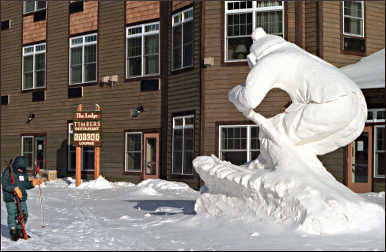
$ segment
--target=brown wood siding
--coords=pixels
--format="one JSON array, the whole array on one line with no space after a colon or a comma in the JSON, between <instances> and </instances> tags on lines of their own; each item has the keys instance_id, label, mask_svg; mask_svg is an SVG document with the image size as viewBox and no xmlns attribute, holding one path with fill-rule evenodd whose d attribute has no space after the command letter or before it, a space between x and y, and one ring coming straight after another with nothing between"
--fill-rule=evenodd
<instances>
[{"instance_id":1,"label":"brown wood siding","mask_svg":"<svg viewBox=\"0 0 386 252\"><path fill-rule=\"evenodd\" d=\"M305 49L309 52L315 55L316 55L318 50L317 46L317 20L318 16L317 15L317 3L312 1L306 1L305 4Z\"/></svg>"},{"instance_id":2,"label":"brown wood siding","mask_svg":"<svg viewBox=\"0 0 386 252\"><path fill-rule=\"evenodd\" d=\"M330 172L340 183L345 183L344 170L345 165L344 164L344 157L345 147L342 147L335 151L322 156L318 156L318 157L323 164L329 173Z\"/></svg>"},{"instance_id":3,"label":"brown wood siding","mask_svg":"<svg viewBox=\"0 0 386 252\"><path fill-rule=\"evenodd\" d=\"M39 41L46 40L46 29L47 19L35 22L34 21L34 16L35 15L31 14L23 17L23 44L27 44Z\"/></svg>"},{"instance_id":4,"label":"brown wood siding","mask_svg":"<svg viewBox=\"0 0 386 252\"><path fill-rule=\"evenodd\" d=\"M21 74L21 61L22 39L22 27L23 23L22 14L23 2L0 1L1 7L1 21L10 19L12 24L10 30L0 31L0 35L1 51L0 49L1 66L0 83L1 95L9 95L10 104L5 106L0 106L0 117L1 115L0 126L1 141L0 150L0 160L1 168L3 170L5 161L9 161L9 159L14 158L20 151L19 136L13 129L7 125L11 124L15 127L19 127L10 119L19 114L19 110L15 103L20 100Z\"/></svg>"},{"instance_id":5,"label":"brown wood siding","mask_svg":"<svg viewBox=\"0 0 386 252\"><path fill-rule=\"evenodd\" d=\"M205 34L204 57L214 57L214 65L203 69L204 73L205 85L205 129L204 136L205 142L204 155L209 155L217 152L216 147L216 122L221 121L246 121L245 117L238 111L232 103L228 101L228 93L233 87L244 82L249 71L248 65L234 65L230 66L222 64L223 60L223 54L221 50L221 43L223 43L223 20L224 16L220 1L207 1L205 4ZM257 110L265 116L270 117L282 111L284 105L289 101L289 97L285 92L278 89L275 89L270 91ZM294 27L289 26L288 38L295 39L295 32ZM294 24L294 12L288 15L291 22ZM295 5L289 2L288 9L293 10Z\"/></svg>"},{"instance_id":6,"label":"brown wood siding","mask_svg":"<svg viewBox=\"0 0 386 252\"><path fill-rule=\"evenodd\" d=\"M287 28L288 28L286 32L287 36L287 40L293 43L297 42L296 41L296 25L295 21L296 11L296 5L295 1L290 1L288 2L287 3Z\"/></svg>"},{"instance_id":7,"label":"brown wood siding","mask_svg":"<svg viewBox=\"0 0 386 252\"><path fill-rule=\"evenodd\" d=\"M366 50L367 56L385 47L385 1L379 1L375 2L373 1L366 1L366 9L365 7L366 13L366 21L365 25L366 33Z\"/></svg>"},{"instance_id":8,"label":"brown wood siding","mask_svg":"<svg viewBox=\"0 0 386 252\"><path fill-rule=\"evenodd\" d=\"M342 33L341 20L342 16L341 3L333 1L325 1L322 8L323 22L323 36L322 40L323 54L323 59L336 66L339 67L354 63L361 59L361 56L344 53L341 49L341 43ZM368 55L385 47L384 38L385 34L384 32L385 28L384 24L385 12L385 7L384 2L371 2L365 1L365 27L366 51L364 56Z\"/></svg>"},{"instance_id":9,"label":"brown wood siding","mask_svg":"<svg viewBox=\"0 0 386 252\"><path fill-rule=\"evenodd\" d=\"M123 175L124 129L160 129L161 91L140 92L140 80L125 81L125 27L124 2L118 2L106 1L100 2L100 27L95 27L98 31L98 77L118 74L118 83L114 87L97 85L83 86L83 98L67 99L69 75L68 59L69 53L68 2L48 2L48 4L46 66L47 77L46 100L41 102L32 102L31 92L21 92L21 40L22 18L21 14L22 2L2 2L2 11L7 8L7 16L2 13L2 17L12 19L12 29L0 33L8 36L1 36L1 95L10 95L10 105L1 106L1 162L20 154L20 135L27 133L46 133L47 149L47 169L57 169L59 176L67 176L67 121L71 120L78 104L82 103L85 110L91 110L95 108L95 104L100 104L102 111L102 121L101 174L112 180L123 180L135 182L140 181L140 176ZM135 119L130 118L130 110L136 108L141 103L145 111ZM36 117L31 123L26 123L28 113L35 113Z\"/></svg>"},{"instance_id":10,"label":"brown wood siding","mask_svg":"<svg viewBox=\"0 0 386 252\"><path fill-rule=\"evenodd\" d=\"M139 181L141 175L123 175L124 167L124 130L137 129L146 129L155 128L159 129L161 124L160 116L161 110L161 91L140 92L140 80L132 79L125 82L125 52L126 48L125 25L125 2L103 1L100 4L100 25L98 30L99 42L99 47L104 49L99 51L99 78L110 75L118 75L118 84L112 88L107 86L101 87L97 86L91 87L90 95L95 96L94 101L102 105L103 121L103 143L101 157L101 161L104 165L104 176L114 179L124 178L125 180L130 178ZM139 104L143 104L144 110L136 119L131 118L130 113L131 109L135 109ZM138 8L145 6L153 8L144 2Z\"/></svg>"},{"instance_id":11,"label":"brown wood siding","mask_svg":"<svg viewBox=\"0 0 386 252\"><path fill-rule=\"evenodd\" d=\"M176 10L180 9L189 5L193 2L192 0L186 1L176 0L178 1L172 1L172 11L176 11Z\"/></svg>"},{"instance_id":12,"label":"brown wood siding","mask_svg":"<svg viewBox=\"0 0 386 252\"><path fill-rule=\"evenodd\" d=\"M98 22L98 1L84 1L83 11L70 14L70 36L76 34L92 31L97 30ZM68 13L68 6L65 6L65 9Z\"/></svg>"},{"instance_id":13,"label":"brown wood siding","mask_svg":"<svg viewBox=\"0 0 386 252\"><path fill-rule=\"evenodd\" d=\"M195 118L194 139L194 148L195 156L198 156L200 152L200 101L200 42L201 20L201 3L194 3L194 32L193 67L176 72L172 72L171 68L172 64L172 40L171 17L169 20L169 43L168 47L169 57L169 62L168 67L169 67L167 103L168 105L168 132L167 173L168 179L186 182L194 188L198 189L199 185L199 178L193 170L194 177L188 176L177 177L172 174L172 145L173 129L172 125L174 112L175 113L190 111L194 111ZM178 1L174 1L173 3L180 2Z\"/></svg>"},{"instance_id":14,"label":"brown wood siding","mask_svg":"<svg viewBox=\"0 0 386 252\"><path fill-rule=\"evenodd\" d=\"M145 3L142 1L126 1L126 24L141 22L148 20L158 19L160 14L160 5L159 1L146 1Z\"/></svg>"}]
</instances>

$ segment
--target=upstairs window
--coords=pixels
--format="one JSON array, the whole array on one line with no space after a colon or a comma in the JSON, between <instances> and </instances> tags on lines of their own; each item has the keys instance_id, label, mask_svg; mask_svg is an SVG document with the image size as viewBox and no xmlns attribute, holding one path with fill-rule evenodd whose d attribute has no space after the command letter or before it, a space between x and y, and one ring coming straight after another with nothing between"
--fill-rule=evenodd
<instances>
[{"instance_id":1,"label":"upstairs window","mask_svg":"<svg viewBox=\"0 0 386 252\"><path fill-rule=\"evenodd\" d=\"M36 89L45 87L46 79L45 80L46 72L46 43L39 44L28 46L23 47L23 58L22 62L23 66L22 67L23 71L22 80L22 89L25 90Z\"/></svg>"},{"instance_id":2,"label":"upstairs window","mask_svg":"<svg viewBox=\"0 0 386 252\"><path fill-rule=\"evenodd\" d=\"M193 36L194 32L193 25L193 7L186 10L177 13L172 16L172 69L175 70L181 69L193 66Z\"/></svg>"},{"instance_id":3,"label":"upstairs window","mask_svg":"<svg viewBox=\"0 0 386 252\"><path fill-rule=\"evenodd\" d=\"M24 12L22 13L26 14L35 12L46 9L47 4L46 1L36 1L26 0L28 1L24 1Z\"/></svg>"},{"instance_id":4,"label":"upstairs window","mask_svg":"<svg viewBox=\"0 0 386 252\"><path fill-rule=\"evenodd\" d=\"M126 28L126 77L129 78L135 77L155 75L159 74L159 21L154 23L145 24L134 26L130 26Z\"/></svg>"},{"instance_id":5,"label":"upstairs window","mask_svg":"<svg viewBox=\"0 0 386 252\"><path fill-rule=\"evenodd\" d=\"M261 27L269 34L283 36L284 32L284 19L283 2L279 1L225 1L225 45L224 49L225 49L224 55L227 62L241 61L245 61L252 43L251 34L257 27Z\"/></svg>"},{"instance_id":6,"label":"upstairs window","mask_svg":"<svg viewBox=\"0 0 386 252\"><path fill-rule=\"evenodd\" d=\"M364 1L343 1L343 14L342 12L343 18L343 50L346 51L365 53L366 47L364 36Z\"/></svg>"},{"instance_id":7,"label":"upstairs window","mask_svg":"<svg viewBox=\"0 0 386 252\"><path fill-rule=\"evenodd\" d=\"M97 79L97 34L91 34L87 35L79 36L70 38L70 85L85 83L95 82Z\"/></svg>"},{"instance_id":8,"label":"upstairs window","mask_svg":"<svg viewBox=\"0 0 386 252\"><path fill-rule=\"evenodd\" d=\"M374 177L379 178L385 178L385 145L385 125L377 125L375 126L374 127Z\"/></svg>"},{"instance_id":9,"label":"upstairs window","mask_svg":"<svg viewBox=\"0 0 386 252\"><path fill-rule=\"evenodd\" d=\"M364 5L363 1L343 1L343 33L346 35L364 37Z\"/></svg>"}]
</instances>

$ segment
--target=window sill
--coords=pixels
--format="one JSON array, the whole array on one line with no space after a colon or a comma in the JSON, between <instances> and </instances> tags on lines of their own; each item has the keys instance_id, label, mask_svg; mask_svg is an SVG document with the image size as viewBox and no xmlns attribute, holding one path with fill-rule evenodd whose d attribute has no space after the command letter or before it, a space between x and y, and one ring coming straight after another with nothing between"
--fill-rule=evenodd
<instances>
[{"instance_id":1,"label":"window sill","mask_svg":"<svg viewBox=\"0 0 386 252\"><path fill-rule=\"evenodd\" d=\"M248 66L248 64L247 60L243 61L224 61L222 62L222 66Z\"/></svg>"},{"instance_id":2,"label":"window sill","mask_svg":"<svg viewBox=\"0 0 386 252\"><path fill-rule=\"evenodd\" d=\"M378 183L385 183L385 177L381 178L383 177L374 177L373 180L373 182Z\"/></svg>"},{"instance_id":3,"label":"window sill","mask_svg":"<svg viewBox=\"0 0 386 252\"><path fill-rule=\"evenodd\" d=\"M124 173L122 174L127 175L142 175L142 171L124 171Z\"/></svg>"},{"instance_id":4,"label":"window sill","mask_svg":"<svg viewBox=\"0 0 386 252\"><path fill-rule=\"evenodd\" d=\"M97 81L93 81L93 82L80 83L74 84L69 84L68 87L75 87L86 86L97 85L98 83Z\"/></svg>"},{"instance_id":5,"label":"window sill","mask_svg":"<svg viewBox=\"0 0 386 252\"><path fill-rule=\"evenodd\" d=\"M40 88L28 89L23 90L22 88L21 92L24 93L30 93L38 91L45 91L46 89L46 87L42 87L44 88Z\"/></svg>"},{"instance_id":6,"label":"window sill","mask_svg":"<svg viewBox=\"0 0 386 252\"><path fill-rule=\"evenodd\" d=\"M153 75L141 76L125 78L125 82L140 81L140 80L151 79L156 79L160 78L160 76L158 73L157 75Z\"/></svg>"},{"instance_id":7,"label":"window sill","mask_svg":"<svg viewBox=\"0 0 386 252\"><path fill-rule=\"evenodd\" d=\"M182 174L172 174L171 173L170 178L174 178L179 179L179 178L184 179L192 179L196 177L195 175L191 174L187 175L189 174L186 175Z\"/></svg>"},{"instance_id":8,"label":"window sill","mask_svg":"<svg viewBox=\"0 0 386 252\"><path fill-rule=\"evenodd\" d=\"M23 17L24 17L28 16L33 15L38 12L45 10L47 10L45 7L45 9L41 9L31 12L24 13L23 11Z\"/></svg>"},{"instance_id":9,"label":"window sill","mask_svg":"<svg viewBox=\"0 0 386 252\"><path fill-rule=\"evenodd\" d=\"M188 66L190 67L178 68L180 69L171 70L171 74L178 74L180 73L192 71L194 68L193 66Z\"/></svg>"}]
</instances>

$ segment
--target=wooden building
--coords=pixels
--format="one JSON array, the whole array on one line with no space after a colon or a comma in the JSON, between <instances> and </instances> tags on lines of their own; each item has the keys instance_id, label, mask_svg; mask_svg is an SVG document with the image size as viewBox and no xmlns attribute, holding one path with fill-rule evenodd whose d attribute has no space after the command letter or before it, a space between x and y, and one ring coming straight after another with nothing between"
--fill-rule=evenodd
<instances>
[{"instance_id":1,"label":"wooden building","mask_svg":"<svg viewBox=\"0 0 386 252\"><path fill-rule=\"evenodd\" d=\"M176 1L52 1L0 1L1 30L0 35L1 56L0 157L1 164L18 155L29 155L31 167L36 162L48 171L56 172L58 177L74 176L75 150L72 143L73 115L79 103L91 111L98 103L102 109L101 174L110 180L129 181L137 183L146 178L159 178L185 182L197 190L201 180L192 167L191 160L196 156L213 154L236 163L242 163L256 157L259 153L258 128L245 119L227 99L229 89L244 81L249 71L245 58L251 42L249 35L257 26L262 26L267 32L281 36L338 67L354 63L363 57L384 48L384 1L361 2L305 1L300 2ZM347 184L348 172L347 159L348 147L344 147L321 158L322 162L340 182ZM283 111L290 99L284 91L274 89L256 110L268 118ZM94 168L94 150L90 147L83 147L82 168L84 176L90 177ZM384 173L371 182L372 190L384 190ZM384 110L384 106L380 103L375 105Z\"/></svg>"}]
</instances>

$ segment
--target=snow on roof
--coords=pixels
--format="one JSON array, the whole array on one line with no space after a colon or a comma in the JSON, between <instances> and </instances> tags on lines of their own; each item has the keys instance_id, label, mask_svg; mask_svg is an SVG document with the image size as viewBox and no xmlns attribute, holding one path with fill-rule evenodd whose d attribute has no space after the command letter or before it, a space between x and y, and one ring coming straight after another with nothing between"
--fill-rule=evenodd
<instances>
[{"instance_id":1,"label":"snow on roof","mask_svg":"<svg viewBox=\"0 0 386 252\"><path fill-rule=\"evenodd\" d=\"M340 69L362 89L373 88L385 88L385 48L378 51L368 56L363 58L359 61L357 63L348 65L341 68Z\"/></svg>"}]
</instances>

